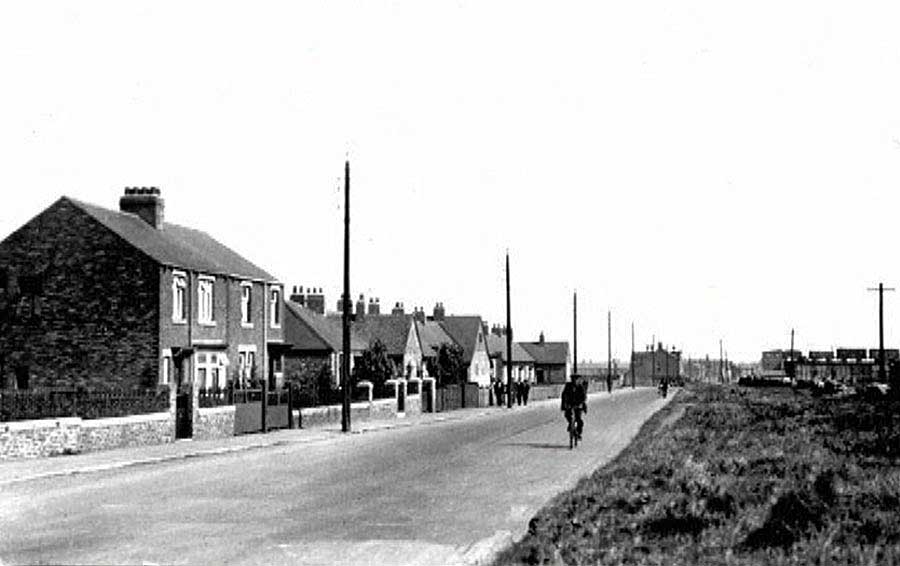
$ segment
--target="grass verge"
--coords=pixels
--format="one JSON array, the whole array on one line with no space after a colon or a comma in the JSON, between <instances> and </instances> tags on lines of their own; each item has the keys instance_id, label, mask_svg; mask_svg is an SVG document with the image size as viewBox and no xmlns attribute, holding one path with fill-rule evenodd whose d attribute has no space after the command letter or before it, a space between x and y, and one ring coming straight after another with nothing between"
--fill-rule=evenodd
<instances>
[{"instance_id":1,"label":"grass verge","mask_svg":"<svg viewBox=\"0 0 900 566\"><path fill-rule=\"evenodd\" d=\"M827 398L785 388L750 389L727 386L694 385L680 391L677 398L644 425L635 440L619 457L552 501L531 520L527 536L499 555L494 564L900 564L900 403L885 399Z\"/></svg>"}]
</instances>

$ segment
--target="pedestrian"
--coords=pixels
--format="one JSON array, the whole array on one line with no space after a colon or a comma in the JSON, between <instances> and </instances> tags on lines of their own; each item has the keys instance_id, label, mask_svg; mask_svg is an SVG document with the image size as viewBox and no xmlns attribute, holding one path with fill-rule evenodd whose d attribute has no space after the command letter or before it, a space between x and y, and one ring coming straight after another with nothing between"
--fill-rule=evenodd
<instances>
[{"instance_id":1,"label":"pedestrian","mask_svg":"<svg viewBox=\"0 0 900 566\"><path fill-rule=\"evenodd\" d=\"M522 405L522 382L518 380L515 384L515 392L516 404L520 406Z\"/></svg>"},{"instance_id":2,"label":"pedestrian","mask_svg":"<svg viewBox=\"0 0 900 566\"><path fill-rule=\"evenodd\" d=\"M523 399L524 405L528 406L527 405L528 403L528 399L530 388L530 384L528 381L524 381L523 384Z\"/></svg>"},{"instance_id":3,"label":"pedestrian","mask_svg":"<svg viewBox=\"0 0 900 566\"><path fill-rule=\"evenodd\" d=\"M498 407L503 407L503 388L501 380L497 379L494 384L494 396Z\"/></svg>"}]
</instances>

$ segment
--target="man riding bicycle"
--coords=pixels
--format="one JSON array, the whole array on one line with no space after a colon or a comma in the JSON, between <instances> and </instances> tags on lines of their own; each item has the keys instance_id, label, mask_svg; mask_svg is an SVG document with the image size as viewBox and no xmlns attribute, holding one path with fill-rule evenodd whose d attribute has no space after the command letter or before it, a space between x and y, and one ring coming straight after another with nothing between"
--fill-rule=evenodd
<instances>
[{"instance_id":1,"label":"man riding bicycle","mask_svg":"<svg viewBox=\"0 0 900 566\"><path fill-rule=\"evenodd\" d=\"M575 431L577 439L581 439L584 423L583 424L582 414L587 412L585 385L578 382L578 377L574 376L565 385L561 395L561 409L564 413L570 431L574 421Z\"/></svg>"}]
</instances>

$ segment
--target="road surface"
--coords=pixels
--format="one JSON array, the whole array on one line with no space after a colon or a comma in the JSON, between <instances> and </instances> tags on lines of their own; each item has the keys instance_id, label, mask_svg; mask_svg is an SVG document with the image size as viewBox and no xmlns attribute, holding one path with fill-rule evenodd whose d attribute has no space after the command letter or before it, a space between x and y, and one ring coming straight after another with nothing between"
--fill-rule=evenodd
<instances>
[{"instance_id":1,"label":"road surface","mask_svg":"<svg viewBox=\"0 0 900 566\"><path fill-rule=\"evenodd\" d=\"M583 444L571 451L558 400L441 423L355 435L338 436L313 443L274 446L253 451L194 458L96 473L34 480L0 487L0 564L62 563L67 564L442 564L477 562L524 532L531 517L556 494L572 486L578 478L605 463L626 446L645 420L664 404L653 389L591 395Z\"/></svg>"}]
</instances>

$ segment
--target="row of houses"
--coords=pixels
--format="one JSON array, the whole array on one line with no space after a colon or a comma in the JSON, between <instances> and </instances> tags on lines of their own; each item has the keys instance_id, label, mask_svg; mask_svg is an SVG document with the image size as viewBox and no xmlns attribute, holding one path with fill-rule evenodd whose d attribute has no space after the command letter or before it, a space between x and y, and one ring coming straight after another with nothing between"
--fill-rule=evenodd
<instances>
[{"instance_id":1,"label":"row of houses","mask_svg":"<svg viewBox=\"0 0 900 566\"><path fill-rule=\"evenodd\" d=\"M126 188L115 211L67 197L60 198L0 243L0 388L25 389L54 387L121 388L192 384L204 388L241 387L262 379L274 388L297 376L329 375L336 385L341 369L342 333L340 309L327 313L323 289L294 287L288 297L280 280L203 232L164 221L165 201L157 188ZM419 307L409 314L399 301L389 313L381 313L380 301L359 296L352 314L351 360L356 360L376 338L384 344L397 377L424 377L441 344L457 344L463 349L467 380L485 388L512 364L516 379L540 383L564 383L570 372L568 343L544 341L515 343L509 356L501 327L489 328L481 316L446 315L443 303L437 303L429 316Z\"/></svg>"}]
</instances>

